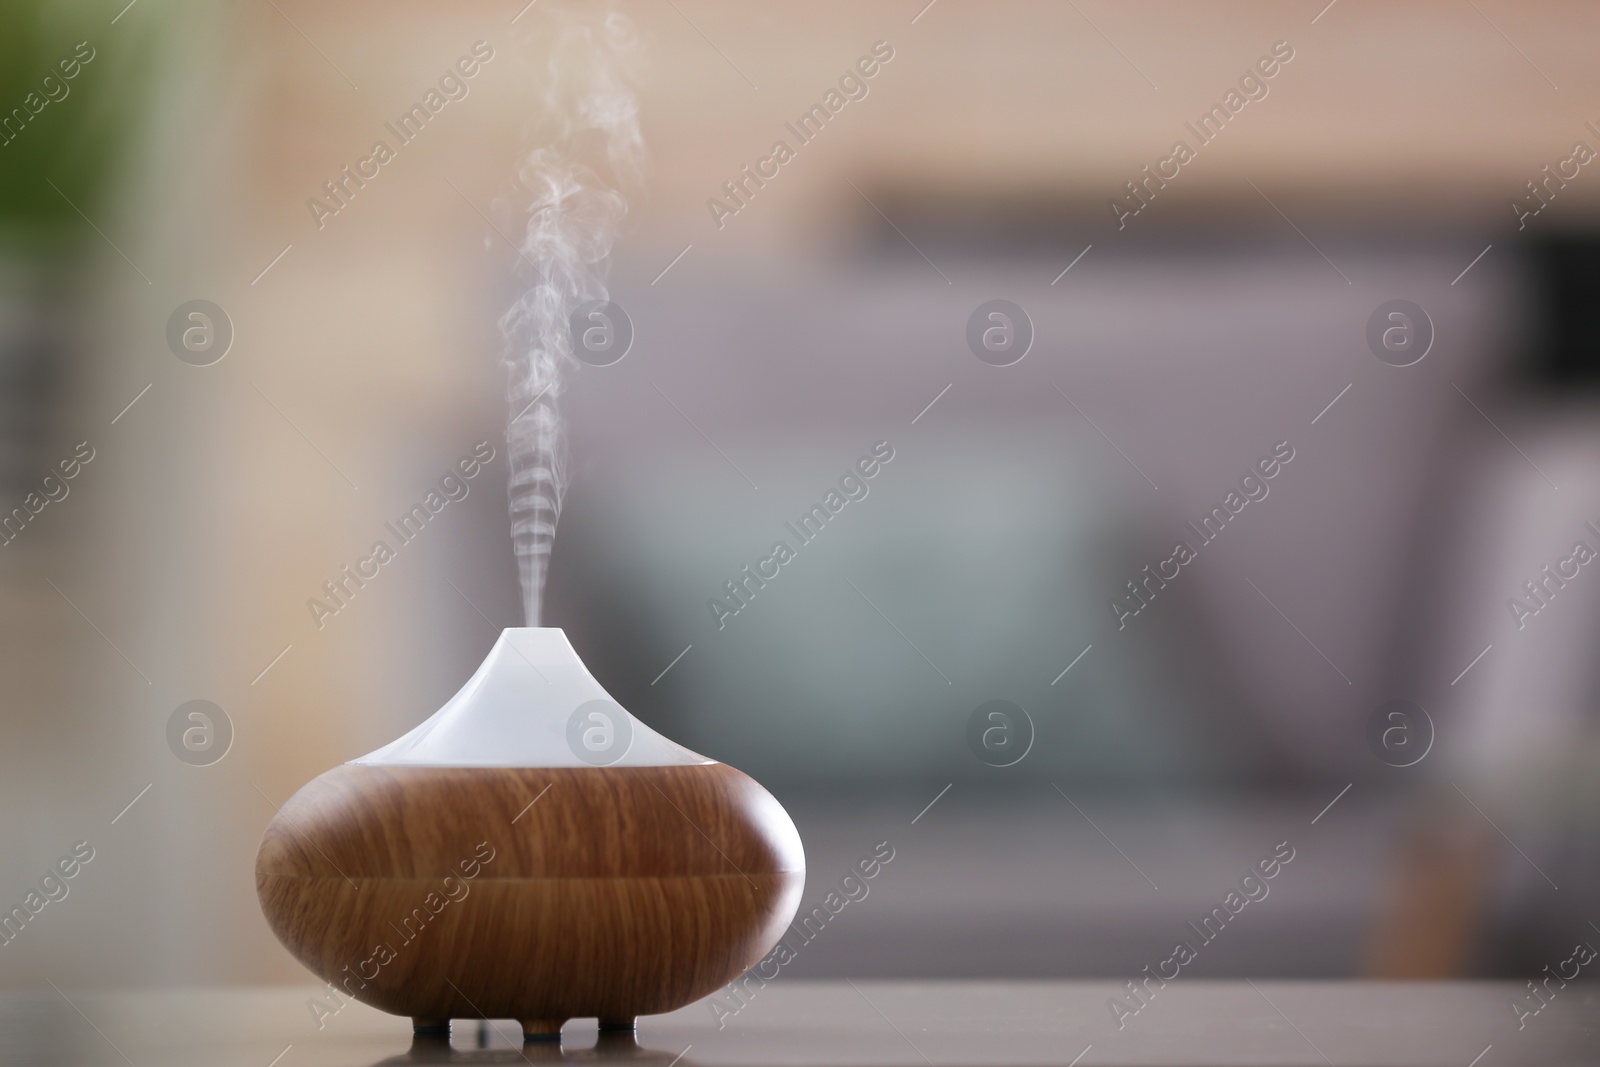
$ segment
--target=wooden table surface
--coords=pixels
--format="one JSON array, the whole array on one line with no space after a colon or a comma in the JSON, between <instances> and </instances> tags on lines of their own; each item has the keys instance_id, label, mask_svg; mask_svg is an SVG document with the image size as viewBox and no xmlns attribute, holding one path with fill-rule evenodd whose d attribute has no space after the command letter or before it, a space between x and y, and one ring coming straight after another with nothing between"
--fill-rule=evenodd
<instances>
[{"instance_id":1,"label":"wooden table surface","mask_svg":"<svg viewBox=\"0 0 1600 1067\"><path fill-rule=\"evenodd\" d=\"M52 990L0 995L0 1064L160 1067L313 1067L423 1062L494 1063L626 1061L661 1065L945 1065L1109 1064L1434 1065L1490 1067L1600 1063L1600 994L1591 980L1571 982L1519 1030L1511 1004L1526 987L1511 983L1210 982L1178 979L1118 1028L1106 1002L1120 987L1113 982L815 982L778 980L759 990L721 1028L707 1000L670 1015L642 1019L637 1039L599 1043L592 1020L569 1023L562 1047L522 1047L514 1023L494 1022L483 1049L477 1023L457 1022L453 1044L412 1044L408 1022L350 1003L318 1028L306 1001L319 991L312 987L130 991Z\"/></svg>"}]
</instances>

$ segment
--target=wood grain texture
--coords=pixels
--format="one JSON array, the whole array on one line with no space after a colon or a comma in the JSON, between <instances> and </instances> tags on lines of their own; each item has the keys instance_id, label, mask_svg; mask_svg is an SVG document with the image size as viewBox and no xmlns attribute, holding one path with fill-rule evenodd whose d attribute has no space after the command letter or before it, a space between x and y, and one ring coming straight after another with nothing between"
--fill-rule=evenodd
<instances>
[{"instance_id":1,"label":"wood grain texture","mask_svg":"<svg viewBox=\"0 0 1600 1067\"><path fill-rule=\"evenodd\" d=\"M771 795L747 776L720 763L697 766L606 768L444 768L343 765L313 780L286 803L264 833L257 861L257 890L268 922L291 953L344 994L388 1012L431 1020L467 1017L517 1018L530 1033L555 1030L569 1017L596 1017L615 1024L681 1007L736 978L771 948L793 916L804 881L804 856L793 823Z\"/></svg>"}]
</instances>

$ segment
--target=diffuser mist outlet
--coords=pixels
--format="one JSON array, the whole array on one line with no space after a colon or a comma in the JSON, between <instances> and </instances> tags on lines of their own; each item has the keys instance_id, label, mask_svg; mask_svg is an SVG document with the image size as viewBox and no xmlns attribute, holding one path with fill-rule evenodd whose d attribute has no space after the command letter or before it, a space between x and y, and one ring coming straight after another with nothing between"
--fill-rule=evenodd
<instances>
[{"instance_id":1,"label":"diffuser mist outlet","mask_svg":"<svg viewBox=\"0 0 1600 1067\"><path fill-rule=\"evenodd\" d=\"M347 997L411 1019L420 1032L444 1032L452 1018L516 1018L529 1040L557 1038L565 1020L594 1016L604 1029L631 1029L637 1015L669 1012L706 995L745 972L773 947L796 911L804 880L804 853L793 822L771 794L743 773L679 746L628 715L590 675L559 628L505 629L479 670L437 713L395 742L323 774L291 796L266 829L255 864L258 893L268 924L293 955L330 984L329 1013Z\"/></svg>"}]
</instances>

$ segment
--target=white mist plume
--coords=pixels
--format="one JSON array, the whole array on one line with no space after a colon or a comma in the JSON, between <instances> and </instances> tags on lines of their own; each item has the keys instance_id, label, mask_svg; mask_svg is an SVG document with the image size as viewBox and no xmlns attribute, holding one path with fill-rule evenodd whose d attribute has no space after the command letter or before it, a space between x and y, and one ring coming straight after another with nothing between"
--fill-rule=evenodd
<instances>
[{"instance_id":1,"label":"white mist plume","mask_svg":"<svg viewBox=\"0 0 1600 1067\"><path fill-rule=\"evenodd\" d=\"M596 5L552 11L541 4L537 31L548 52L539 71L541 107L532 132L533 147L518 163L515 209L527 218L519 262L531 285L499 321L507 346L511 521L527 626L538 626L549 556L567 482L565 434L559 410L564 376L575 363L568 319L586 301L608 299L606 261L628 207L624 192L637 184L645 162L633 76L639 43L629 18Z\"/></svg>"}]
</instances>

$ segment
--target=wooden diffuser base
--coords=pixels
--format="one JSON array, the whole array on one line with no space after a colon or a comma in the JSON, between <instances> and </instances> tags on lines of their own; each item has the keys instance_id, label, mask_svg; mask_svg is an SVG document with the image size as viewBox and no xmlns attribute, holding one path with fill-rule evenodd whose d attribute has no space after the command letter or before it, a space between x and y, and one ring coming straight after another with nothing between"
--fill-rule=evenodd
<instances>
[{"instance_id":1,"label":"wooden diffuser base","mask_svg":"<svg viewBox=\"0 0 1600 1067\"><path fill-rule=\"evenodd\" d=\"M794 826L773 796L746 775L721 763L691 765L591 767L445 767L345 764L318 777L287 801L266 830L255 865L259 900L270 926L289 951L338 993L442 1032L453 1018L515 1018L529 1039L555 1039L569 1018L597 1017L603 1028L632 1029L636 1015L669 1012L706 995L743 973L774 945L797 908L804 879L804 857Z\"/></svg>"}]
</instances>

